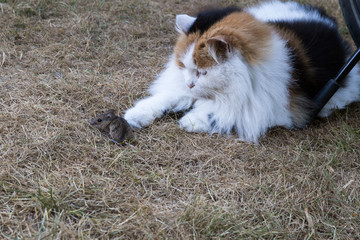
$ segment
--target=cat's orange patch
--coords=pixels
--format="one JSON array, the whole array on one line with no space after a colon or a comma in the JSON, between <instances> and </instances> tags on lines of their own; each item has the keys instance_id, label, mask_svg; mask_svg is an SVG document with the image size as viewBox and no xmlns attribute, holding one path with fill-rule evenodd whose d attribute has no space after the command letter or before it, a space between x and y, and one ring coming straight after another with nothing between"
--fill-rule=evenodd
<instances>
[{"instance_id":1,"label":"cat's orange patch","mask_svg":"<svg viewBox=\"0 0 360 240\"><path fill-rule=\"evenodd\" d=\"M215 52L219 60L225 60L228 51L232 49L236 49L240 51L245 60L250 64L255 64L266 58L268 52L269 42L272 34L270 26L257 20L251 15L245 12L237 12L229 15L214 25L207 31L201 35L199 32L188 35L182 34L179 38L175 46L174 51L177 64L180 68L184 68L181 58L183 57L191 44L195 42L195 47L193 55L194 63L200 68L208 68L218 63L213 58L209 52L209 44L213 44L215 39L222 37L227 44L219 42L219 44L215 44ZM228 50L227 43L230 48Z\"/></svg>"},{"instance_id":2,"label":"cat's orange patch","mask_svg":"<svg viewBox=\"0 0 360 240\"><path fill-rule=\"evenodd\" d=\"M238 49L246 61L250 64L255 64L265 59L268 55L269 47L272 31L270 26L257 20L252 16L245 12L237 12L229 15L214 25L197 40L193 55L195 64L200 68L207 68L217 64L208 51L209 45L215 39L222 39L218 45L215 45L215 52L219 59L225 59L229 50L234 49ZM229 45L230 49L228 49L227 44Z\"/></svg>"}]
</instances>

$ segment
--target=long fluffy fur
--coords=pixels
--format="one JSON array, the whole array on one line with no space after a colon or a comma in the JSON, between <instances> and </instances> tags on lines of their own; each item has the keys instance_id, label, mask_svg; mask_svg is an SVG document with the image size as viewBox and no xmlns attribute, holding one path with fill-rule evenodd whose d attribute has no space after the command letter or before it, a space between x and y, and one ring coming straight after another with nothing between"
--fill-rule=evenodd
<instances>
[{"instance_id":1,"label":"long fluffy fur","mask_svg":"<svg viewBox=\"0 0 360 240\"><path fill-rule=\"evenodd\" d=\"M202 12L196 18L180 14L176 20L176 28L180 35L171 57L165 69L153 83L149 90L150 96L137 102L133 108L127 110L124 117L134 128L148 126L155 118L160 117L167 111L187 111L178 124L187 131L231 134L234 130L240 139L256 143L260 137L272 126L283 126L287 128L300 127L307 122L312 105L312 99L316 93L329 79L333 78L349 56L349 46L339 35L336 22L322 10L314 7L291 2L273 1L243 10L234 7ZM336 108L343 108L351 102L360 100L360 78L358 65L349 75L339 90L319 114L326 117Z\"/></svg>"}]
</instances>

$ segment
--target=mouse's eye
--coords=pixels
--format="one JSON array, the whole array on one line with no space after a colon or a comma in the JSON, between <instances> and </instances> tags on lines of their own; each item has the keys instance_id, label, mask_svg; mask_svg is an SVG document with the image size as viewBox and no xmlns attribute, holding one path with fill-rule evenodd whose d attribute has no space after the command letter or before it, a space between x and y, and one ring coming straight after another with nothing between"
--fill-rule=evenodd
<instances>
[{"instance_id":1,"label":"mouse's eye","mask_svg":"<svg viewBox=\"0 0 360 240\"><path fill-rule=\"evenodd\" d=\"M97 122L102 122L102 119L98 118L100 119L97 119Z\"/></svg>"}]
</instances>

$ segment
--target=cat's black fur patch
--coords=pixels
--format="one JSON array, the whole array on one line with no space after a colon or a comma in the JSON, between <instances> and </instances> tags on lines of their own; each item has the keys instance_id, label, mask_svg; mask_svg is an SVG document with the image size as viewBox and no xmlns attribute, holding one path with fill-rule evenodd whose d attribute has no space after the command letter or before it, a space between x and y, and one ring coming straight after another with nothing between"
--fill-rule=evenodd
<instances>
[{"instance_id":1,"label":"cat's black fur patch","mask_svg":"<svg viewBox=\"0 0 360 240\"><path fill-rule=\"evenodd\" d=\"M335 78L337 74L346 61L347 56L349 53L350 48L349 44L342 39L336 28L330 26L324 23L315 21L302 21L284 22L280 21L271 23L281 29L294 32L299 40L302 42L306 54L309 58L311 67L315 70L314 75L311 79L304 71L303 64L296 55L296 51L293 49L290 50L295 54L292 58L294 69L298 86L304 94L306 92L311 100L325 84L329 80Z\"/></svg>"},{"instance_id":2,"label":"cat's black fur patch","mask_svg":"<svg viewBox=\"0 0 360 240\"><path fill-rule=\"evenodd\" d=\"M187 33L190 34L199 31L200 33L201 34L208 30L210 27L228 15L232 13L241 11L241 8L236 7L232 6L233 7L228 7L220 9L214 9L205 11L198 13L198 14L195 21L189 29Z\"/></svg>"}]
</instances>

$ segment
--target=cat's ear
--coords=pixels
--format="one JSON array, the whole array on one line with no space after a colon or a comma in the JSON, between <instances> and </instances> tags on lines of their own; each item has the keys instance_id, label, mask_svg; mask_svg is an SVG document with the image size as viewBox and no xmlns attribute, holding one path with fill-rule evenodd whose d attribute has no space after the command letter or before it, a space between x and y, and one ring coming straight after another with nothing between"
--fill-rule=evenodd
<instances>
[{"instance_id":1,"label":"cat's ear","mask_svg":"<svg viewBox=\"0 0 360 240\"><path fill-rule=\"evenodd\" d=\"M217 35L212 37L207 40L208 50L210 54L218 64L220 61L225 59L230 52L232 51L231 48L230 42L225 35Z\"/></svg>"},{"instance_id":2,"label":"cat's ear","mask_svg":"<svg viewBox=\"0 0 360 240\"><path fill-rule=\"evenodd\" d=\"M176 30L180 33L187 33L190 28L195 21L197 19L194 17L192 17L185 14L180 14L182 15L176 15L176 22L175 26Z\"/></svg>"}]
</instances>

